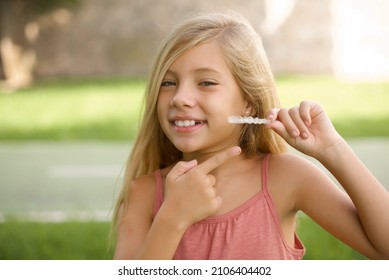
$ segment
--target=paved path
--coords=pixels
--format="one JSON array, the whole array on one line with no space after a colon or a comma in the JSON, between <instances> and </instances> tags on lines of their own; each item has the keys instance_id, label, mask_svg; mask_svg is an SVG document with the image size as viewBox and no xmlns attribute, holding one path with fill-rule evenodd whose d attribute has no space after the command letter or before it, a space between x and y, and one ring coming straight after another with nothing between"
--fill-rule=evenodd
<instances>
[{"instance_id":1,"label":"paved path","mask_svg":"<svg viewBox=\"0 0 389 280\"><path fill-rule=\"evenodd\" d=\"M115 198L121 186L124 165L131 147L128 143L96 143L92 142L74 143L63 143L29 142L27 143L0 143L0 222L10 216L21 215L30 219L61 221L69 218L107 220ZM389 139L349 140L350 145L378 179L389 189Z\"/></svg>"},{"instance_id":2,"label":"paved path","mask_svg":"<svg viewBox=\"0 0 389 280\"><path fill-rule=\"evenodd\" d=\"M27 143L0 144L0 220L10 214L27 216L31 219L38 220L49 220L60 221L73 216L78 219L92 219L107 220L116 194L121 186L122 171L130 148L130 144L104 143L40 143L31 142Z\"/></svg>"}]
</instances>

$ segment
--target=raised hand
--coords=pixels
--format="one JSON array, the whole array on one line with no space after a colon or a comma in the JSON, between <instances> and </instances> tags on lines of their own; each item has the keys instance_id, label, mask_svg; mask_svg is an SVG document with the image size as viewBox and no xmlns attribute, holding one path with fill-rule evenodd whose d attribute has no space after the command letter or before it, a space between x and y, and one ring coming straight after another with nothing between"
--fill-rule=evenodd
<instances>
[{"instance_id":1,"label":"raised hand","mask_svg":"<svg viewBox=\"0 0 389 280\"><path fill-rule=\"evenodd\" d=\"M286 142L296 149L308 155L318 158L330 148L336 144L342 138L336 131L327 115L319 104L311 101L302 101L300 105L289 109L285 108L281 109L277 108L271 110L267 115L272 122L266 125L269 128L273 130L286 140Z\"/></svg>"},{"instance_id":2,"label":"raised hand","mask_svg":"<svg viewBox=\"0 0 389 280\"><path fill-rule=\"evenodd\" d=\"M185 228L196 222L201 220L211 215L217 211L221 205L222 201L215 189L216 179L210 172L224 163L228 160L240 154L242 149L236 146L217 154L200 164L195 160L187 162L178 162L166 177L166 194L164 203L161 208L165 208L164 211L169 211L170 215L175 223L181 228Z\"/></svg>"}]
</instances>

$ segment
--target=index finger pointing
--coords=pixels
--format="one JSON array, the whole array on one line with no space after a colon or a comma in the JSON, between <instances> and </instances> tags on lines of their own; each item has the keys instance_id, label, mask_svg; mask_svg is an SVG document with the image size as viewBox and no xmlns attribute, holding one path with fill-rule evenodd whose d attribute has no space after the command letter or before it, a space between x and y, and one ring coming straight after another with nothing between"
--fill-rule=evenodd
<instances>
[{"instance_id":1,"label":"index finger pointing","mask_svg":"<svg viewBox=\"0 0 389 280\"><path fill-rule=\"evenodd\" d=\"M200 168L206 175L214 169L221 165L229 159L240 154L241 153L241 149L239 146L235 146L231 148L221 152L213 156L204 162L198 165L197 168Z\"/></svg>"}]
</instances>

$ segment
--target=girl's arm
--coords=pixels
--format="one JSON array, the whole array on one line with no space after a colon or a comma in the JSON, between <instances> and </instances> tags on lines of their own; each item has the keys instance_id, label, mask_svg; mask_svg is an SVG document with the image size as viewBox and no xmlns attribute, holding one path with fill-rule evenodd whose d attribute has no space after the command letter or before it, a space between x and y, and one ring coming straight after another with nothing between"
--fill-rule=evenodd
<instances>
[{"instance_id":1,"label":"girl's arm","mask_svg":"<svg viewBox=\"0 0 389 280\"><path fill-rule=\"evenodd\" d=\"M273 109L269 114L269 118L275 121L267 126L277 132L292 146L298 150L319 160L335 177L346 191L350 198L340 195L339 192L329 187L323 190L318 189L319 197L314 194L308 187L301 194L305 201L301 202L302 208L306 208L312 215L317 217L322 225L336 233L335 227L343 228L350 237L347 243L358 244L354 247L373 258L389 258L389 194L385 189L364 165L355 154L344 139L337 133L329 119L318 103L304 101L298 106L291 109ZM319 176L312 176L311 183L316 183L320 186L331 185L327 180ZM324 210L328 213L319 213Z\"/></svg>"},{"instance_id":2,"label":"girl's arm","mask_svg":"<svg viewBox=\"0 0 389 280\"><path fill-rule=\"evenodd\" d=\"M169 259L175 251L174 245L169 248L166 246L171 237L166 237L162 242L151 244L147 240L158 239L158 234L155 238L156 227L158 230L158 219L155 219L155 226L153 223L152 213L155 201L155 181L152 175L140 177L132 182L130 189L129 199L127 208L123 204L120 211L118 219L117 238L114 259L140 259L145 258L145 253L149 254L151 259L164 258ZM159 236L164 237L163 231ZM160 257L161 253L167 254ZM145 243L149 243L147 246Z\"/></svg>"},{"instance_id":3,"label":"girl's arm","mask_svg":"<svg viewBox=\"0 0 389 280\"><path fill-rule=\"evenodd\" d=\"M389 193L371 173L355 154L345 140L337 142L327 153L322 155L318 159L336 178L346 191L352 200L357 210L358 215L367 236L381 258L389 258Z\"/></svg>"},{"instance_id":4,"label":"girl's arm","mask_svg":"<svg viewBox=\"0 0 389 280\"><path fill-rule=\"evenodd\" d=\"M120 212L115 253L114 259L172 259L179 243L186 229L187 225L180 221L179 210L180 204L165 200L154 220L152 211L153 211L155 200L155 181L153 176L143 176L133 181L130 190L129 199L127 208L122 207ZM186 194L177 191L169 197L175 198L179 201L185 201ZM190 166L186 163L180 163L179 166L188 168Z\"/></svg>"}]
</instances>

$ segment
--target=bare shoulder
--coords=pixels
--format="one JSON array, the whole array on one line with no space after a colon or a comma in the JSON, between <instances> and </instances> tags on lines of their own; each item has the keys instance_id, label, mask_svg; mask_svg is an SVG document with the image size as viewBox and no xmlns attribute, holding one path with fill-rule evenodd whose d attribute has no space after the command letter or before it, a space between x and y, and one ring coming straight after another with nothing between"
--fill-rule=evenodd
<instances>
[{"instance_id":1,"label":"bare shoulder","mask_svg":"<svg viewBox=\"0 0 389 280\"><path fill-rule=\"evenodd\" d=\"M280 213L286 215L292 211L296 210L295 206L303 187L311 184L320 177L325 176L325 174L315 165L307 159L291 153L284 153L282 154L276 154L272 155L269 161L268 172L268 181L269 189L272 195L277 208L278 208Z\"/></svg>"},{"instance_id":2,"label":"bare shoulder","mask_svg":"<svg viewBox=\"0 0 389 280\"><path fill-rule=\"evenodd\" d=\"M133 205L136 207L141 207L148 211L150 214L150 216L154 206L156 195L156 176L156 172L154 172L149 174L143 175L133 180L131 183L129 191L129 205ZM172 167L168 167L160 170L160 175L163 183L168 173ZM135 209L131 209L132 212Z\"/></svg>"},{"instance_id":3,"label":"bare shoulder","mask_svg":"<svg viewBox=\"0 0 389 280\"><path fill-rule=\"evenodd\" d=\"M130 185L129 190L129 206L134 205L132 206L144 208L146 211L151 213L154 203L156 187L155 174L151 173L152 174L143 175L133 180Z\"/></svg>"},{"instance_id":4,"label":"bare shoulder","mask_svg":"<svg viewBox=\"0 0 389 280\"><path fill-rule=\"evenodd\" d=\"M305 158L297 155L289 154L283 154L272 157L269 163L269 180L273 180L273 191L275 195L284 199L283 204L287 199L294 203L293 209L297 210L310 211L311 208L318 205L316 200L323 200L324 197L331 197L331 199L336 199L342 196L340 190L329 176L317 165Z\"/></svg>"},{"instance_id":5,"label":"bare shoulder","mask_svg":"<svg viewBox=\"0 0 389 280\"><path fill-rule=\"evenodd\" d=\"M318 165L313 162L302 156L289 153L280 154L274 155L270 158L269 165L269 177L278 179L284 188L290 188L294 189L297 188L301 189L303 187L312 186L312 184L321 180L325 180L329 178Z\"/></svg>"},{"instance_id":6,"label":"bare shoulder","mask_svg":"<svg viewBox=\"0 0 389 280\"><path fill-rule=\"evenodd\" d=\"M122 205L119 214L119 220L121 223L125 223L134 219L138 219L140 217L148 217L147 221L152 218L152 212L154 203L155 195L155 174L147 174L139 177L130 182L128 189L127 206Z\"/></svg>"},{"instance_id":7,"label":"bare shoulder","mask_svg":"<svg viewBox=\"0 0 389 280\"><path fill-rule=\"evenodd\" d=\"M272 173L279 175L282 175L287 177L292 176L296 180L300 179L304 179L304 180L308 177L313 173L321 172L317 166L307 159L301 156L290 153L284 153L280 154L275 154L270 158L269 165L269 170L271 169Z\"/></svg>"},{"instance_id":8,"label":"bare shoulder","mask_svg":"<svg viewBox=\"0 0 389 280\"><path fill-rule=\"evenodd\" d=\"M155 192L155 175L156 174L153 173L149 174L143 175L135 179L131 182L130 189L130 193L133 195L147 196Z\"/></svg>"}]
</instances>

